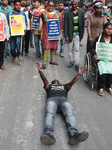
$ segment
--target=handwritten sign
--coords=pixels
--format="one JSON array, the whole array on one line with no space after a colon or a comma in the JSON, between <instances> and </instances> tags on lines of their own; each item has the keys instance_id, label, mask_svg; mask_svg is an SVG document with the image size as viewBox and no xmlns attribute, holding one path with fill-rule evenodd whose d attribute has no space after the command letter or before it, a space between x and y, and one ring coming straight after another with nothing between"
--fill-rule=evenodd
<instances>
[{"instance_id":1,"label":"handwritten sign","mask_svg":"<svg viewBox=\"0 0 112 150\"><path fill-rule=\"evenodd\" d=\"M53 19L55 20L47 20L47 28L48 40L59 40L60 38L60 27L59 20L57 19Z\"/></svg>"},{"instance_id":2,"label":"handwritten sign","mask_svg":"<svg viewBox=\"0 0 112 150\"><path fill-rule=\"evenodd\" d=\"M112 44L110 43L103 43L99 42L101 43L97 42L96 45L97 58L100 60L105 60L112 61Z\"/></svg>"}]
</instances>

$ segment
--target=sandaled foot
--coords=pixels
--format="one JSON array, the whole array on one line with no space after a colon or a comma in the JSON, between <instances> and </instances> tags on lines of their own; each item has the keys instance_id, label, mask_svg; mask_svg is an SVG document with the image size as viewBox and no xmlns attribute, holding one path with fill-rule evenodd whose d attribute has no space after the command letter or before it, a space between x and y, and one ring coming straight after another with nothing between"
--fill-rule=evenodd
<instances>
[{"instance_id":1,"label":"sandaled foot","mask_svg":"<svg viewBox=\"0 0 112 150\"><path fill-rule=\"evenodd\" d=\"M58 63L54 61L52 62L53 61L48 62L53 65L58 65Z\"/></svg>"},{"instance_id":2,"label":"sandaled foot","mask_svg":"<svg viewBox=\"0 0 112 150\"><path fill-rule=\"evenodd\" d=\"M46 69L46 64L43 64L42 67L44 69Z\"/></svg>"},{"instance_id":3,"label":"sandaled foot","mask_svg":"<svg viewBox=\"0 0 112 150\"><path fill-rule=\"evenodd\" d=\"M34 57L33 60L37 60L42 58L41 57Z\"/></svg>"},{"instance_id":4,"label":"sandaled foot","mask_svg":"<svg viewBox=\"0 0 112 150\"><path fill-rule=\"evenodd\" d=\"M112 88L109 88L108 91L109 94L112 95Z\"/></svg>"},{"instance_id":5,"label":"sandaled foot","mask_svg":"<svg viewBox=\"0 0 112 150\"><path fill-rule=\"evenodd\" d=\"M103 89L99 89L98 94L100 96L104 96L104 94Z\"/></svg>"},{"instance_id":6,"label":"sandaled foot","mask_svg":"<svg viewBox=\"0 0 112 150\"><path fill-rule=\"evenodd\" d=\"M15 57L12 57L11 62L14 63L15 59Z\"/></svg>"},{"instance_id":7,"label":"sandaled foot","mask_svg":"<svg viewBox=\"0 0 112 150\"><path fill-rule=\"evenodd\" d=\"M7 69L2 65L1 67L0 65L0 69L5 70Z\"/></svg>"}]
</instances>

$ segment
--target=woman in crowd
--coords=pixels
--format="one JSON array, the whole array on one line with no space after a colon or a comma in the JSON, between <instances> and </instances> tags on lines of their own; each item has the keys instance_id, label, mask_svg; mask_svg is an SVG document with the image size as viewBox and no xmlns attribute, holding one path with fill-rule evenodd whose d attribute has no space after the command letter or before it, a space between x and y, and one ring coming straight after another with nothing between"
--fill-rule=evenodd
<instances>
[{"instance_id":1,"label":"woman in crowd","mask_svg":"<svg viewBox=\"0 0 112 150\"><path fill-rule=\"evenodd\" d=\"M112 44L112 36L111 38L112 30L112 24L108 22L104 25L103 30L103 32L101 36L97 37L94 42L94 45L92 51L93 58L92 56L93 61L97 62L98 64L99 73L98 78L98 86L99 92L98 90L98 95L103 96L104 94L103 90L104 88L105 87L106 87L110 95L111 94L112 96L112 90L111 86L112 80L112 58L111 61L105 60L97 60L97 56L95 51L96 47L96 42L100 42Z\"/></svg>"},{"instance_id":2,"label":"woman in crowd","mask_svg":"<svg viewBox=\"0 0 112 150\"><path fill-rule=\"evenodd\" d=\"M47 6L48 4L47 10L46 10L42 12L40 12L36 10L33 12L33 16L38 17L42 17L43 21L43 27L42 36L43 46L42 46L44 50L44 55L42 68L45 69L46 67L46 62L48 55L50 49L51 55L51 59L50 64L54 65L58 65L58 63L54 61L54 55L55 51L57 48L57 46L58 40L48 40L47 31L47 20L59 19L61 34L61 39L62 37L62 22L61 15L58 11L54 10L55 6L55 2L53 0L49 0Z\"/></svg>"}]
</instances>

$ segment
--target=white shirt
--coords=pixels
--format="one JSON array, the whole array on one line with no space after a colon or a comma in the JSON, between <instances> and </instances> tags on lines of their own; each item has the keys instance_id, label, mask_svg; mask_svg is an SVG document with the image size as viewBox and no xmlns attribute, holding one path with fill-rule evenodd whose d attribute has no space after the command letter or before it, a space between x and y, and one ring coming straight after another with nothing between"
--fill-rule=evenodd
<instances>
[{"instance_id":1,"label":"white shirt","mask_svg":"<svg viewBox=\"0 0 112 150\"><path fill-rule=\"evenodd\" d=\"M29 14L27 10L26 12L25 12L28 24L27 29L28 30L30 30L30 23ZM26 7L21 7L22 12L23 10L23 9Z\"/></svg>"}]
</instances>

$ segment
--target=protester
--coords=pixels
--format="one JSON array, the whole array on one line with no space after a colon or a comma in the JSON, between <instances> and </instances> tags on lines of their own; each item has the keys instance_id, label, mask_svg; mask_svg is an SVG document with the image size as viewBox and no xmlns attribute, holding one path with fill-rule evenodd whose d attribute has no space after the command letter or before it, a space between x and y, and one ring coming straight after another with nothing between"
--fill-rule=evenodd
<instances>
[{"instance_id":1,"label":"protester","mask_svg":"<svg viewBox=\"0 0 112 150\"><path fill-rule=\"evenodd\" d=\"M46 90L47 94L47 99L48 97L46 104L46 109L45 107L46 112L45 117L45 124L44 133L40 138L41 142L45 144L53 144L56 142L55 138L53 134L54 128L54 122L55 116L57 112L57 111L63 114L64 117L66 122L68 132L69 138L70 136L69 143L71 145L75 145L86 140L88 138L89 134L90 133L86 132L79 133L76 127L75 119L73 115L73 110L72 106L70 102L67 98L68 92L71 88L85 71L86 71L87 67L79 68L78 74L76 76L72 81L66 84L60 84L60 82L56 79L51 82L51 84L49 84L49 83L44 75L42 71L41 65L37 63L37 66L40 76L44 83L44 89Z\"/></svg>"},{"instance_id":2,"label":"protester","mask_svg":"<svg viewBox=\"0 0 112 150\"><path fill-rule=\"evenodd\" d=\"M21 35L17 36L11 36L10 40L11 50L12 57L11 62L14 63L16 57L18 57L19 63L20 64L21 64ZM14 3L14 9L10 12L7 14L7 18L9 26L10 26L10 22L9 17L11 16L15 17L13 16L19 15L24 16L25 20L25 24L27 25L27 19L25 14L22 10L21 12L21 0L15 0ZM26 29L25 32L23 36L22 37L24 37L26 33ZM17 48L17 53L16 50L16 46Z\"/></svg>"},{"instance_id":3,"label":"protester","mask_svg":"<svg viewBox=\"0 0 112 150\"><path fill-rule=\"evenodd\" d=\"M94 42L95 38L101 34L102 25L106 23L107 21L106 16L101 16L101 11L103 6L102 2L95 2L93 6L95 11L95 12L88 15L87 20L87 30L88 34L87 47L87 52L91 51L92 46L93 44L93 40Z\"/></svg>"},{"instance_id":4,"label":"protester","mask_svg":"<svg viewBox=\"0 0 112 150\"><path fill-rule=\"evenodd\" d=\"M8 1L8 5L10 5L14 10L14 2L11 0L12 1Z\"/></svg>"},{"instance_id":5,"label":"protester","mask_svg":"<svg viewBox=\"0 0 112 150\"><path fill-rule=\"evenodd\" d=\"M64 54L65 44L64 31L64 21L65 17L64 4L65 3L61 2L59 4L59 10L61 14L63 26L63 39L59 42L61 43L60 50L60 57L64 57Z\"/></svg>"},{"instance_id":6,"label":"protester","mask_svg":"<svg viewBox=\"0 0 112 150\"><path fill-rule=\"evenodd\" d=\"M44 6L45 4L45 8L47 11L48 1L48 0L45 0Z\"/></svg>"},{"instance_id":7,"label":"protester","mask_svg":"<svg viewBox=\"0 0 112 150\"><path fill-rule=\"evenodd\" d=\"M57 46L58 40L48 40L47 25L48 20L59 19L60 24L61 36L62 39L62 21L61 14L57 11L54 10L55 2L53 0L49 0L48 3L47 10L42 12L36 11L36 9L33 13L33 16L38 17L42 17L43 21L43 33L42 37L44 52L43 64L42 66L44 70L46 67L46 61L48 56L49 50L50 48L51 55L51 59L50 64L54 65L58 65L58 63L54 61L54 53L56 48L57 50ZM40 8L41 10L41 7Z\"/></svg>"},{"instance_id":8,"label":"protester","mask_svg":"<svg viewBox=\"0 0 112 150\"><path fill-rule=\"evenodd\" d=\"M30 47L33 48L34 48L33 41L34 34L32 33L30 33ZM31 14L32 14L34 6L34 0L31 1L31 7L32 5L31 10Z\"/></svg>"},{"instance_id":9,"label":"protester","mask_svg":"<svg viewBox=\"0 0 112 150\"><path fill-rule=\"evenodd\" d=\"M38 18L40 19L39 29L37 30L38 29L34 30L33 29L31 30L33 34L34 31L34 39L36 51L36 57L34 57L34 60L39 59L41 58L41 54L40 49L39 41L41 41L42 55L43 57L44 53L44 49L42 47L42 42L41 37L42 27L43 21L42 23L42 18ZM39 0L34 0L34 9L38 10L38 9L41 5L41 1ZM44 9L41 9L40 12L44 11ZM33 15L32 17L32 22L33 20Z\"/></svg>"},{"instance_id":10,"label":"protester","mask_svg":"<svg viewBox=\"0 0 112 150\"><path fill-rule=\"evenodd\" d=\"M104 94L103 90L104 88L105 87L106 87L110 95L111 94L112 96L112 90L111 86L112 80L112 59L111 61L105 60L103 60L97 61L97 55L95 49L96 51L96 42L109 43L111 43L112 46L112 37L110 36L112 32L112 24L108 22L104 25L103 30L103 32L101 36L98 36L95 40L92 51L93 58L92 56L93 61L98 62L99 73L98 78L98 86L99 92L98 90L98 95L103 96Z\"/></svg>"},{"instance_id":11,"label":"protester","mask_svg":"<svg viewBox=\"0 0 112 150\"><path fill-rule=\"evenodd\" d=\"M4 13L7 18L7 14L12 11L12 7L8 5L8 0L1 0L2 5L0 7L0 12ZM9 49L8 42L5 42L5 58L7 58L8 57L10 52L9 53Z\"/></svg>"},{"instance_id":12,"label":"protester","mask_svg":"<svg viewBox=\"0 0 112 150\"><path fill-rule=\"evenodd\" d=\"M30 26L31 22L30 24L31 19L30 16L30 12L31 8L27 6L29 6L30 5L29 0L27 4L26 2L28 1L24 0L21 0L21 7L22 5L21 10L25 12L27 20L28 25L27 26L27 30L25 36L25 56L29 57L29 49L30 35L30 30L31 30ZM22 50L22 56L23 54L23 48ZM23 38L23 40L24 40L24 39Z\"/></svg>"},{"instance_id":13,"label":"protester","mask_svg":"<svg viewBox=\"0 0 112 150\"><path fill-rule=\"evenodd\" d=\"M3 27L4 31L3 35L4 33L4 37L3 41L0 41L0 69L5 70L7 69L3 66L4 62L4 54L5 42L8 42L10 36L9 33L9 27L7 23L7 20L5 14L4 14L0 12L0 24L2 20L3 22Z\"/></svg>"},{"instance_id":14,"label":"protester","mask_svg":"<svg viewBox=\"0 0 112 150\"><path fill-rule=\"evenodd\" d=\"M78 1L76 0L72 0L71 2L72 8L65 12L65 17L64 28L65 26L64 31L65 39L68 44L68 49L70 60L70 64L69 62L68 67L72 67L75 63L75 68L77 71L79 67L80 53L79 47L80 41L83 37L84 31L84 11L81 9L76 7L78 7Z\"/></svg>"}]
</instances>

